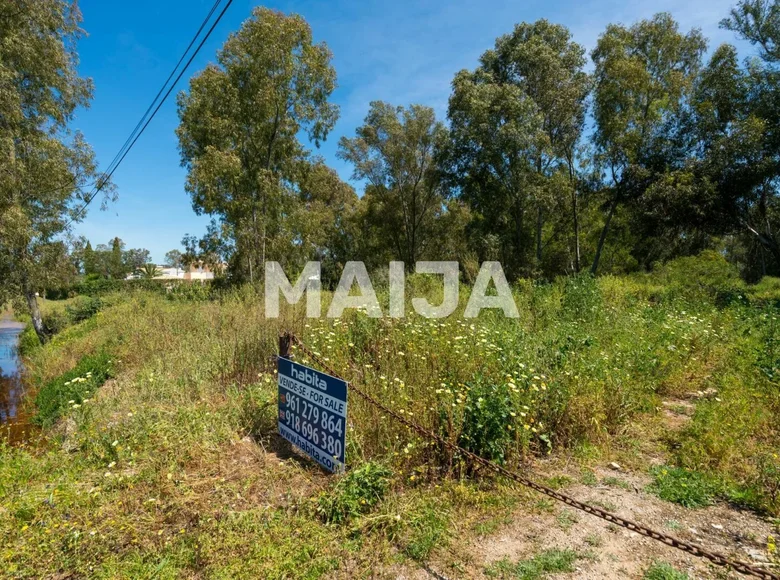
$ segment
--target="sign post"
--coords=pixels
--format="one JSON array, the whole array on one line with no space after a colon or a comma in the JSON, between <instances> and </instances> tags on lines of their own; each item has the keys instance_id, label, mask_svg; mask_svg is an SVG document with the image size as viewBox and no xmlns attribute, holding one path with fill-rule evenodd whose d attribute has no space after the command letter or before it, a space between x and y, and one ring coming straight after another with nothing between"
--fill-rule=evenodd
<instances>
[{"instance_id":1,"label":"sign post","mask_svg":"<svg viewBox=\"0 0 780 580\"><path fill-rule=\"evenodd\" d=\"M280 355L278 359L278 428L281 436L300 449L325 468L332 472L343 471L347 420L347 382L294 362L287 358L288 350L282 342L283 336L280 340Z\"/></svg>"}]
</instances>

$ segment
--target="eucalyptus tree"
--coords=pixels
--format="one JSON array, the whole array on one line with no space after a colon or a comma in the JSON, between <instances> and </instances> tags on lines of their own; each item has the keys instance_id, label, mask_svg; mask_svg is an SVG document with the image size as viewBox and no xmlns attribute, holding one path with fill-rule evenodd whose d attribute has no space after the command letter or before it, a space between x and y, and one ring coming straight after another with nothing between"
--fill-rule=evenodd
<instances>
[{"instance_id":1,"label":"eucalyptus tree","mask_svg":"<svg viewBox=\"0 0 780 580\"><path fill-rule=\"evenodd\" d=\"M183 265L183 255L181 251L177 249L172 249L165 254L165 265L171 268L174 268L178 271Z\"/></svg>"},{"instance_id":2,"label":"eucalyptus tree","mask_svg":"<svg viewBox=\"0 0 780 580\"><path fill-rule=\"evenodd\" d=\"M74 113L80 107L88 106L93 93L92 81L79 76L76 46L84 31L80 28L81 16L75 3L62 0L6 0L0 4L0 304L10 298L24 297L30 313L34 329L42 342L47 338L35 293L56 282L63 264L69 262L64 239L72 223L83 218L82 205L89 193L100 191L110 196L112 189L103 176L98 175L93 153L81 134L71 129ZM84 191L92 181L97 189Z\"/></svg>"},{"instance_id":3,"label":"eucalyptus tree","mask_svg":"<svg viewBox=\"0 0 780 580\"><path fill-rule=\"evenodd\" d=\"M710 230L717 235L733 235L742 240L746 247L755 246L760 265L745 263L746 269L756 275L767 274L768 268L765 253L769 254L775 272L780 271L780 243L777 232L780 227L780 195L777 188L780 175L780 56L780 6L777 1L757 0L742 0L720 24L757 46L761 59L750 59L740 67L736 49L728 44L719 47L702 73L697 86L694 102L700 148L695 169L700 179L707 185L700 197L707 203L698 204Z\"/></svg>"},{"instance_id":4,"label":"eucalyptus tree","mask_svg":"<svg viewBox=\"0 0 780 580\"><path fill-rule=\"evenodd\" d=\"M513 276L531 272L527 269L533 259L529 251L533 243L533 235L528 235L528 216L535 208L534 158L544 141L543 118L532 99L517 84L497 82L495 73L482 66L473 71L462 70L455 75L448 111L451 139L444 160L448 178L460 198L472 209L474 242L481 259L501 260Z\"/></svg>"},{"instance_id":5,"label":"eucalyptus tree","mask_svg":"<svg viewBox=\"0 0 780 580\"><path fill-rule=\"evenodd\" d=\"M323 282L329 286L336 286L345 262L359 258L356 254L359 234L355 218L359 199L353 187L342 180L334 170L330 168L320 158L311 163L302 164L298 190L298 201L295 212L290 216L290 234L297 242L289 253L290 259L279 261L284 265L294 260L297 266L302 266L306 261L313 260L321 262L321 271Z\"/></svg>"},{"instance_id":6,"label":"eucalyptus tree","mask_svg":"<svg viewBox=\"0 0 780 580\"><path fill-rule=\"evenodd\" d=\"M379 228L392 245L394 258L405 261L407 268L413 268L415 264L436 241L434 235L436 219L441 216L446 196L446 190L436 159L447 140L447 130L442 122L437 121L432 108L413 104L406 108L374 100L362 126L356 129L356 138L341 137L338 156L354 165L353 178L367 181L364 199L378 206Z\"/></svg>"},{"instance_id":7,"label":"eucalyptus tree","mask_svg":"<svg viewBox=\"0 0 780 580\"><path fill-rule=\"evenodd\" d=\"M681 153L674 150L680 118L689 100L707 43L697 28L683 35L669 13L660 13L650 19L640 21L628 28L622 25L610 24L599 39L592 55L595 66L594 113L596 128L594 137L599 162L608 175L610 193L605 220L591 268L592 273L596 273L612 219L619 204L641 194L652 182L654 176L669 169L670 162L681 161L671 158Z\"/></svg>"},{"instance_id":8,"label":"eucalyptus tree","mask_svg":"<svg viewBox=\"0 0 780 580\"><path fill-rule=\"evenodd\" d=\"M741 0L730 12L729 16L721 21L721 26L738 33L742 37L760 48L760 55L765 61L773 63L780 61L780 3L776 0Z\"/></svg>"},{"instance_id":9,"label":"eucalyptus tree","mask_svg":"<svg viewBox=\"0 0 780 580\"><path fill-rule=\"evenodd\" d=\"M583 70L586 62L584 48L572 40L572 35L566 27L543 20L516 25L512 33L497 38L494 49L486 52L481 59L481 67L490 72L496 84L509 84L517 87L532 101L541 120L541 130L536 147L531 150L532 162L536 175L534 186L537 207L536 252L537 267L542 259L542 229L545 210L561 208L560 192L561 180L554 178L554 174L562 169L568 178L568 183L574 243L574 259L576 271L580 269L579 240L579 220L577 203L576 150L585 123L586 101L589 91L589 77Z\"/></svg>"},{"instance_id":10,"label":"eucalyptus tree","mask_svg":"<svg viewBox=\"0 0 780 580\"><path fill-rule=\"evenodd\" d=\"M178 100L180 124L177 130L182 164L188 171L186 186L196 213L213 215L221 221L220 231L232 237L241 263L233 262L234 273L253 280L257 271L263 272L267 257L279 258L292 241L284 238L285 220L296 200L295 181L300 162L308 153L297 137L304 132L317 147L324 140L338 117L338 108L328 100L336 85L336 73L331 64L332 53L324 43L314 44L310 27L302 17L257 7L239 31L231 35L217 55L217 64L212 64L190 81L189 93L180 93Z\"/></svg>"}]
</instances>

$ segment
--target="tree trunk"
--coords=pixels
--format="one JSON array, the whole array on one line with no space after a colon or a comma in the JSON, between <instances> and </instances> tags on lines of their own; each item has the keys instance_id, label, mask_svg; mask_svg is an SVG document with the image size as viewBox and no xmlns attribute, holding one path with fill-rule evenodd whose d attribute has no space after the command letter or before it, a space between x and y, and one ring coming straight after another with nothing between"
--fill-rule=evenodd
<instances>
[{"instance_id":1,"label":"tree trunk","mask_svg":"<svg viewBox=\"0 0 780 580\"><path fill-rule=\"evenodd\" d=\"M572 204L573 218L574 240L574 250L575 263L574 268L576 273L581 272L581 260L580 251L579 232L578 203L577 189L574 185L574 181L572 171L571 164L569 164L569 171L570 185L572 185Z\"/></svg>"},{"instance_id":2,"label":"tree trunk","mask_svg":"<svg viewBox=\"0 0 780 580\"><path fill-rule=\"evenodd\" d=\"M767 233L762 233L750 225L747 221L741 220L743 224L757 239L762 246L771 253L778 265L780 265L780 245L772 234L767 226Z\"/></svg>"},{"instance_id":3,"label":"tree trunk","mask_svg":"<svg viewBox=\"0 0 780 580\"><path fill-rule=\"evenodd\" d=\"M41 344L44 344L48 338L43 323L35 292L28 283L25 283L24 289L24 293L30 313L33 326L37 336Z\"/></svg>"},{"instance_id":4,"label":"tree trunk","mask_svg":"<svg viewBox=\"0 0 780 580\"><path fill-rule=\"evenodd\" d=\"M543 211L541 207L537 207L537 212L536 237L536 256L537 268L541 268L542 254L542 240L543 218Z\"/></svg>"},{"instance_id":5,"label":"tree trunk","mask_svg":"<svg viewBox=\"0 0 780 580\"><path fill-rule=\"evenodd\" d=\"M617 206L619 193L616 191L611 203L610 206L606 221L601 233L593 263L591 267L591 274L596 275L602 251L609 229L612 218Z\"/></svg>"}]
</instances>

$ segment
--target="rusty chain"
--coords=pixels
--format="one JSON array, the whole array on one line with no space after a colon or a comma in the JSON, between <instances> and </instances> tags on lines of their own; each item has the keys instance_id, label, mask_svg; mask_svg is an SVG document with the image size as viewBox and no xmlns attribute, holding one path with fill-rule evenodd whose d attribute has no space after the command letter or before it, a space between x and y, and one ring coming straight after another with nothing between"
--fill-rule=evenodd
<instances>
[{"instance_id":1,"label":"rusty chain","mask_svg":"<svg viewBox=\"0 0 780 580\"><path fill-rule=\"evenodd\" d=\"M743 574L767 580L780 580L779 576L770 571L737 560L733 560L721 554L709 551L696 544L681 540L594 506L585 503L565 494L558 492L535 481L505 468L459 446L397 413L352 383L349 389L373 406L424 437L460 454L468 459L520 484L577 509L690 554L695 556L704 558L716 565L732 569ZM292 341L308 356L333 376L345 380L332 367L310 349L293 333L284 337Z\"/></svg>"}]
</instances>

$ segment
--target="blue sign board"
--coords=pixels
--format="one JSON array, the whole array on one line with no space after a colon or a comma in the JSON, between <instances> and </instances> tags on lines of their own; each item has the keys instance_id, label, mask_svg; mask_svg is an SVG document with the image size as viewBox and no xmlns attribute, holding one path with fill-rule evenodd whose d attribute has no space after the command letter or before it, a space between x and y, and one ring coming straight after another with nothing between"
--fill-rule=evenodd
<instances>
[{"instance_id":1,"label":"blue sign board","mask_svg":"<svg viewBox=\"0 0 780 580\"><path fill-rule=\"evenodd\" d=\"M282 357L278 357L278 427L280 435L307 454L324 467L332 472L343 470L347 416L347 382L315 370Z\"/></svg>"}]
</instances>

